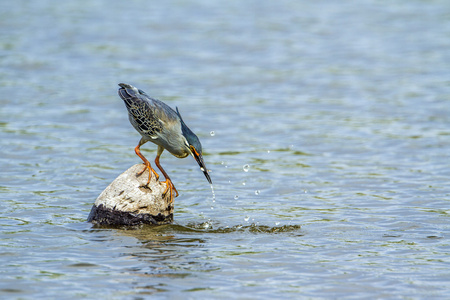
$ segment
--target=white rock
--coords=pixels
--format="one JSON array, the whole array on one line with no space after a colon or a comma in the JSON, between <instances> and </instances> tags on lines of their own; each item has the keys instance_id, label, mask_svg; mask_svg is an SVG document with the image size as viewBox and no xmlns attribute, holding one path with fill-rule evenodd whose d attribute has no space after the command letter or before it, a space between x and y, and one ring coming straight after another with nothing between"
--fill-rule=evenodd
<instances>
[{"instance_id":1,"label":"white rock","mask_svg":"<svg viewBox=\"0 0 450 300\"><path fill-rule=\"evenodd\" d=\"M148 169L140 176L136 175L143 170L144 164L136 164L120 175L100 194L95 202L87 221L97 224L112 225L125 225L154 224L165 224L173 222L173 211L174 205L170 201L169 191L163 196L167 184L156 181L156 177L152 173L152 177L147 186L148 176Z\"/></svg>"}]
</instances>

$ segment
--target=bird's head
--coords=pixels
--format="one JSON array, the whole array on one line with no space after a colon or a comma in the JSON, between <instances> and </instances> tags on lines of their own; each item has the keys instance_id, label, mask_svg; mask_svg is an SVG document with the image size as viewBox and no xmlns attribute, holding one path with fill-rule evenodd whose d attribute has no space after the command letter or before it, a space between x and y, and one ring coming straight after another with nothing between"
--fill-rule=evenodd
<instances>
[{"instance_id":1,"label":"bird's head","mask_svg":"<svg viewBox=\"0 0 450 300\"><path fill-rule=\"evenodd\" d=\"M187 126L184 122L177 108L176 107L176 111L180 119L181 125L182 133L185 139L185 146L188 151L192 155L199 165L201 170L204 174L209 183L212 184L212 182L205 165L202 154L202 146L198 138Z\"/></svg>"}]
</instances>

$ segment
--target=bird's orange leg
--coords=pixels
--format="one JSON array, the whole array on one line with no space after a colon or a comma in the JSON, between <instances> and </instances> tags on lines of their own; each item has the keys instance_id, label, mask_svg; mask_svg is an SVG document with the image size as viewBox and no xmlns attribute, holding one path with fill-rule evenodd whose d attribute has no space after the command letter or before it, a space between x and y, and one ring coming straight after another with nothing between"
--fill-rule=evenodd
<instances>
[{"instance_id":1,"label":"bird's orange leg","mask_svg":"<svg viewBox=\"0 0 450 300\"><path fill-rule=\"evenodd\" d=\"M174 196L178 198L179 194L177 190L173 184L170 178L160 164L159 161L160 156L164 149L160 146L158 146L158 151L157 155L155 159L155 163L160 170L164 176L166 180L163 182L161 183L166 183L166 189L164 192L165 195L169 189L170 193L170 201L172 204L173 200L173 191L175 191L176 195Z\"/></svg>"},{"instance_id":2,"label":"bird's orange leg","mask_svg":"<svg viewBox=\"0 0 450 300\"><path fill-rule=\"evenodd\" d=\"M139 143L135 148L135 152L143 161L145 166L143 170L137 174L138 176L142 175L145 171L147 168L149 172L149 175L147 183L147 184L149 183L151 179L152 173L156 176L156 180L160 179L159 178L159 176L156 172L151 166L149 161L141 154L140 150L140 146L144 144L144 143L142 138Z\"/></svg>"}]
</instances>

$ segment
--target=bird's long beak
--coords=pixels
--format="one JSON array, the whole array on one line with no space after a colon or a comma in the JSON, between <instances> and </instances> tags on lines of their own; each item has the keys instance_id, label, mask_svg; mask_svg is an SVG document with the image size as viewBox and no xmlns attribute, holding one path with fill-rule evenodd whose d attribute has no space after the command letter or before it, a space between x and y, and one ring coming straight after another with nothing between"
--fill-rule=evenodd
<instances>
[{"instance_id":1,"label":"bird's long beak","mask_svg":"<svg viewBox=\"0 0 450 300\"><path fill-rule=\"evenodd\" d=\"M193 156L199 165L209 183L212 184L212 182L203 160L202 154L200 154L192 147L191 151Z\"/></svg>"}]
</instances>

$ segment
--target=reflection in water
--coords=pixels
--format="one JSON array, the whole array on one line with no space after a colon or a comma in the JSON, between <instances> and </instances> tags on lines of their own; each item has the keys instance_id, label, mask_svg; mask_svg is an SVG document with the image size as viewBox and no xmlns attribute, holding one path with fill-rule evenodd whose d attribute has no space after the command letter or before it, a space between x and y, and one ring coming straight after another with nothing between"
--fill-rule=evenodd
<instances>
[{"instance_id":1,"label":"reflection in water","mask_svg":"<svg viewBox=\"0 0 450 300\"><path fill-rule=\"evenodd\" d=\"M137 276L142 279L133 282L134 289L138 290L140 294L153 294L173 290L167 280L171 278L171 285L175 281L182 280L181 285L186 284L191 286L199 284L194 275L206 272L217 271L222 269L221 263L216 259L212 259L218 254L211 251L215 242L214 238L217 233L221 241L224 234L232 234L237 233L243 237L247 234L256 235L268 235L286 233L293 233L297 236L303 236L300 225L287 225L275 227L254 224L219 227L214 228L209 221L209 227L202 223L190 223L186 225L172 224L174 225L150 226L146 225L139 227L131 228L113 229L117 234L135 238L140 242L136 245L120 248L122 252L119 256L127 261L135 261L135 263L128 262L128 267L122 270L123 276ZM222 256L226 257L230 255L235 256L235 252L226 251ZM226 249L218 249L219 253ZM207 287L198 289L209 289Z\"/></svg>"},{"instance_id":2,"label":"reflection in water","mask_svg":"<svg viewBox=\"0 0 450 300\"><path fill-rule=\"evenodd\" d=\"M157 226L145 226L130 228L114 229L117 234L135 238L140 242L131 246L119 248L121 258L128 260L127 267L121 271L126 278L137 276L142 279L133 282L134 288L144 294L151 294L181 289L176 283L180 279L179 285L194 286L199 286L195 275L223 269L219 257L235 256L236 252L223 248L223 234L234 234L228 240L233 244L232 240L240 240L247 235L266 236L270 239L270 235L286 233L291 234L295 232L295 236L302 236L301 225L288 225L271 227L264 225L251 224L230 226L216 226L210 221L200 223L191 222L186 225L177 224ZM201 287L200 289L208 289L208 287ZM217 253L210 249L217 249ZM166 280L171 279L170 283Z\"/></svg>"},{"instance_id":3,"label":"reflection in water","mask_svg":"<svg viewBox=\"0 0 450 300\"><path fill-rule=\"evenodd\" d=\"M190 236L189 233L196 233L196 230L191 230L183 226L177 225L165 225L161 226L144 226L132 229L120 229L116 231L119 234L133 237L139 240L138 244L130 247L122 248L121 257L135 262L134 267L123 270L124 277L130 276L132 278L139 277L139 281L133 280L133 289L137 290L140 294L152 294L167 291L171 289L167 284L168 280L173 280L184 279L196 272L207 272L218 269L211 262L200 259L201 254L208 251L204 246L206 241L197 235Z\"/></svg>"}]
</instances>

